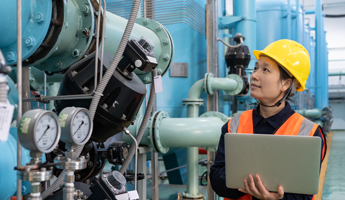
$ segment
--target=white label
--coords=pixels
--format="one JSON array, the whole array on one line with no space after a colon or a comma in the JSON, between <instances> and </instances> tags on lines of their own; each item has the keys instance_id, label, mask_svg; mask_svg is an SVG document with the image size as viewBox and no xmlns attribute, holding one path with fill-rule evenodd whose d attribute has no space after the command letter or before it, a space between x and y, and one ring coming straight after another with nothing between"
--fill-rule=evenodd
<instances>
[{"instance_id":1,"label":"white label","mask_svg":"<svg viewBox=\"0 0 345 200\"><path fill-rule=\"evenodd\" d=\"M162 81L162 77L159 75L160 76L155 76L154 79L155 92L158 93L163 91Z\"/></svg>"},{"instance_id":2,"label":"white label","mask_svg":"<svg viewBox=\"0 0 345 200\"><path fill-rule=\"evenodd\" d=\"M0 141L7 141L10 128L12 120L14 110L14 106L10 104L8 104L0 103Z\"/></svg>"},{"instance_id":3,"label":"white label","mask_svg":"<svg viewBox=\"0 0 345 200\"><path fill-rule=\"evenodd\" d=\"M136 190L132 190L134 191L128 191L129 197L130 200L137 199L139 199L139 196Z\"/></svg>"}]
</instances>

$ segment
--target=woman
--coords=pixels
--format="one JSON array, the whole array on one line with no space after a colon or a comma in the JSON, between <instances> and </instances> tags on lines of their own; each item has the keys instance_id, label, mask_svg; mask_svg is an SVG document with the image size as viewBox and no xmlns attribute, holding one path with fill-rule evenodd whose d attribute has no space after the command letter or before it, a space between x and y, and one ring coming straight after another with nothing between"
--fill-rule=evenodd
<instances>
[{"instance_id":1,"label":"woman","mask_svg":"<svg viewBox=\"0 0 345 200\"><path fill-rule=\"evenodd\" d=\"M322 131L320 127L292 110L287 100L294 95L296 91L302 92L305 88L306 83L310 70L310 59L307 50L301 45L294 41L284 39L274 42L268 46L262 51L253 51L257 61L250 79L250 84L251 88L250 95L258 100L259 105L253 110L246 111L239 115L238 114L222 127L222 133L219 144L215 161L210 171L210 178L212 187L217 194L227 199L254 200L259 199L272 200L276 199L293 200L312 200L314 195L285 193L283 188L279 186L276 192L269 192L263 185L259 176L252 177L250 174L244 181L245 189L230 189L226 187L224 144L224 134L229 132L238 133L270 134L283 135L301 135L318 136L322 138L322 147L321 158L323 159L325 152L325 139ZM254 183L254 178L257 184Z\"/></svg>"}]
</instances>

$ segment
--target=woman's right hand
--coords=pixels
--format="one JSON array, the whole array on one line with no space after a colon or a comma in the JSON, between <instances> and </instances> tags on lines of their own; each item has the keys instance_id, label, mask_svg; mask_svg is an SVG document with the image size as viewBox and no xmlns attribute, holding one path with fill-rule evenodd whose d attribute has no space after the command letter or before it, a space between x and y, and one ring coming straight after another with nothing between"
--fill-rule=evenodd
<instances>
[{"instance_id":1,"label":"woman's right hand","mask_svg":"<svg viewBox=\"0 0 345 200\"><path fill-rule=\"evenodd\" d=\"M237 189L241 192L249 194L261 200L278 200L283 198L284 196L284 191L282 187L283 186L279 186L277 192L269 192L264 186L259 176L257 174L256 177L256 186L252 175L249 175L249 183L246 178L244 181L245 189Z\"/></svg>"}]
</instances>

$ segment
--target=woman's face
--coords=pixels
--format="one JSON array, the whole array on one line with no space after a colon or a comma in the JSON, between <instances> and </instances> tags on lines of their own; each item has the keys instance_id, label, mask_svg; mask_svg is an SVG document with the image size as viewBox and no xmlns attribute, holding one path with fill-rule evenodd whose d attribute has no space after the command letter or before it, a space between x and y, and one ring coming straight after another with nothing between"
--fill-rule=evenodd
<instances>
[{"instance_id":1,"label":"woman's face","mask_svg":"<svg viewBox=\"0 0 345 200\"><path fill-rule=\"evenodd\" d=\"M250 78L250 95L255 98L262 102L273 104L283 97L285 92L288 88L290 84L287 80L281 81L280 78L280 72L279 67L274 61L267 57L261 56L255 65L254 70Z\"/></svg>"}]
</instances>

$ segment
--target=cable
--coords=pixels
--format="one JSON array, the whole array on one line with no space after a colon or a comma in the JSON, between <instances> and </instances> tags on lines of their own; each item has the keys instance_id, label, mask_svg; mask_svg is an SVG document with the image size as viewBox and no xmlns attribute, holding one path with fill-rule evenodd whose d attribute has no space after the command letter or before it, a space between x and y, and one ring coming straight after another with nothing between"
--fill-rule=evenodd
<instances>
[{"instance_id":1,"label":"cable","mask_svg":"<svg viewBox=\"0 0 345 200\"><path fill-rule=\"evenodd\" d=\"M146 128L146 126L149 120L151 113L155 100L156 95L154 85L154 81L152 81L151 86L150 93L150 95L146 110L144 116L144 117L140 126L136 139L138 143L139 144ZM132 159L134 154L135 154L135 144L133 143L130 149L129 154L127 158L124 162L119 171L120 173L124 174L124 173ZM155 69L153 70L152 71L152 80L155 80L154 79L154 78L157 74L157 70Z\"/></svg>"},{"instance_id":2,"label":"cable","mask_svg":"<svg viewBox=\"0 0 345 200\"><path fill-rule=\"evenodd\" d=\"M219 38L217 38L217 41L220 41L225 45L230 48L236 48L241 46L243 42L242 38L241 40L240 38L241 42L241 43L234 45L227 44L225 41Z\"/></svg>"},{"instance_id":3,"label":"cable","mask_svg":"<svg viewBox=\"0 0 345 200\"><path fill-rule=\"evenodd\" d=\"M94 96L92 100L91 105L89 109L92 120L94 119L94 116L96 112L97 107L101 97L101 95L103 92L114 72L122 56L128 41L135 22L140 5L141 1L140 0L136 0L134 1L133 2L133 7L129 18L123 35L121 41L113 59L110 65L103 78L98 86ZM55 182L45 191L42 194L42 198L44 199L47 197L59 187L63 185L64 181L65 171L63 171L59 176ZM83 145L79 146L78 146L74 155L74 158L79 157L80 154L84 146ZM106 12L106 10L103 11Z\"/></svg>"}]
</instances>

